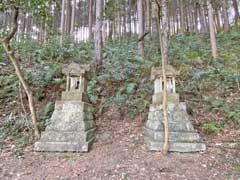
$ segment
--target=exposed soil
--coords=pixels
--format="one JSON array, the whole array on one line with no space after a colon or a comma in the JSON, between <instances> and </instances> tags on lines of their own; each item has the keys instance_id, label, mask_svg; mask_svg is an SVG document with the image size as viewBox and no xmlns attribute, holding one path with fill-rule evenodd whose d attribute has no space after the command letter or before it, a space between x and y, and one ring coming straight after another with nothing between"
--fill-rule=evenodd
<instances>
[{"instance_id":1,"label":"exposed soil","mask_svg":"<svg viewBox=\"0 0 240 180\"><path fill-rule=\"evenodd\" d=\"M97 123L98 128L96 140L90 153L41 153L33 152L33 146L29 146L25 148L22 155L17 157L11 148L2 151L0 157L0 179L29 180L57 179L70 180L121 180L165 180L206 180L210 179L213 180L235 180L240 179L240 141L226 132L225 136L220 138L214 138L209 137L204 140L208 146L207 152L201 153L171 153L167 156L163 156L160 152L150 152L146 150L143 139L143 121L144 117L139 116L133 120L127 118L121 119L121 114L113 108L112 111L106 113L102 116L98 118ZM236 140L230 142L229 137Z\"/></svg>"}]
</instances>

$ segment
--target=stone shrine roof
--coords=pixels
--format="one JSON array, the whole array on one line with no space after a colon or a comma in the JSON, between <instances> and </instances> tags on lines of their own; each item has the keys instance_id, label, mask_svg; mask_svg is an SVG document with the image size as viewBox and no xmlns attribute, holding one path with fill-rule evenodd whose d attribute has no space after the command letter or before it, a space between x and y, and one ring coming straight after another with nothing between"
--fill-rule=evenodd
<instances>
[{"instance_id":1,"label":"stone shrine roof","mask_svg":"<svg viewBox=\"0 0 240 180\"><path fill-rule=\"evenodd\" d=\"M84 74L89 71L90 71L90 65L82 64L84 65L77 64L79 63L72 62L71 64L67 65L64 66L62 72L62 73L68 75L66 74L73 75L80 75Z\"/></svg>"},{"instance_id":2,"label":"stone shrine roof","mask_svg":"<svg viewBox=\"0 0 240 180\"><path fill-rule=\"evenodd\" d=\"M174 69L175 68L170 65L166 65L165 68L165 73L167 77L174 77L180 75L180 72ZM151 72L151 79L153 80L157 77L163 77L162 67L160 66L158 67L152 67Z\"/></svg>"}]
</instances>

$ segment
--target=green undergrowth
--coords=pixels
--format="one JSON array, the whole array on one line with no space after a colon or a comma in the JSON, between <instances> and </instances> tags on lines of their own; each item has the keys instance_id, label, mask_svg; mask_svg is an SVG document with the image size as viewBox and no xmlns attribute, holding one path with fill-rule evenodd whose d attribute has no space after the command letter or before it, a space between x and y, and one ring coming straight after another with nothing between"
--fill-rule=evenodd
<instances>
[{"instance_id":1,"label":"green undergrowth","mask_svg":"<svg viewBox=\"0 0 240 180\"><path fill-rule=\"evenodd\" d=\"M240 123L240 89L239 85L240 79L240 33L235 30L227 34L221 32L218 36L218 42L219 58L214 61L211 58L209 38L201 35L178 35L172 38L169 51L170 57L170 62L176 69L180 70L181 74L177 80L177 90L180 95L182 101L185 101L190 107L191 113L196 119L200 116L204 116L199 125L205 132L217 134L222 130L229 121L236 123ZM160 56L158 38L145 41L145 59L142 58L137 55L137 46L136 39L131 39L119 41L109 41L104 44L103 53L103 66L101 72L92 76L87 88L87 93L91 102L96 106L96 113L103 113L113 106L118 108L121 114L127 114L132 118L142 113L147 114L153 91L153 84L150 80L150 75L151 67L155 65L159 65L161 61ZM65 82L61 73L63 64L67 64L72 61L92 64L94 59L94 47L92 42L76 44L65 38L62 47L56 37L51 37L47 43L41 43L27 38L23 39L19 42L14 42L13 45L18 51L22 58L21 65L25 77L33 88L36 102L37 102L39 122L41 128L44 129L54 109L54 101L60 97L60 93L65 89ZM0 63L4 63L3 69L0 73L0 100L2 104L6 104L10 101L14 100L19 101L19 83L17 78L14 74L14 70L7 59L5 54L1 52ZM11 135L18 139L14 134L33 132L29 126L30 122L29 117L24 117L20 116L14 120L8 119L11 113L17 117L19 112L12 111L17 108L11 108L3 112L7 116L1 117L0 142ZM28 142L24 137L20 142ZM19 109L21 109L19 102Z\"/></svg>"},{"instance_id":2,"label":"green undergrowth","mask_svg":"<svg viewBox=\"0 0 240 180\"><path fill-rule=\"evenodd\" d=\"M224 125L223 123L219 123L215 121L209 121L211 122L207 122L202 125L202 129L203 129L205 133L210 134L217 134L223 130L224 126Z\"/></svg>"},{"instance_id":3,"label":"green undergrowth","mask_svg":"<svg viewBox=\"0 0 240 180\"><path fill-rule=\"evenodd\" d=\"M101 100L98 110L99 112L103 112L106 109L114 105L119 108L120 112L124 113L125 111L131 118L141 113L145 112L149 104L150 100L149 96L152 92L152 86L149 78L151 67L154 63L151 59L147 60L137 56L137 51L136 46L138 45L134 42L108 42L104 48L103 53L104 60L102 70L97 76L90 81L88 89L88 93L92 102L96 103Z\"/></svg>"},{"instance_id":4,"label":"green undergrowth","mask_svg":"<svg viewBox=\"0 0 240 180\"><path fill-rule=\"evenodd\" d=\"M184 35L177 36L172 40L170 50L171 59L174 66L181 70L181 75L178 82L178 92L181 94L182 100L186 101L196 109L193 110L193 114L197 119L198 113L198 106L202 107L201 113L212 114L216 115L214 120L219 124L224 124L233 121L236 123L240 123L240 81L240 33L237 31L233 31L229 33L221 33L217 35L219 58L216 60L212 60L209 48L209 37L193 36L182 36ZM212 124L213 120L210 118L201 123L205 129L214 129L216 124Z\"/></svg>"}]
</instances>

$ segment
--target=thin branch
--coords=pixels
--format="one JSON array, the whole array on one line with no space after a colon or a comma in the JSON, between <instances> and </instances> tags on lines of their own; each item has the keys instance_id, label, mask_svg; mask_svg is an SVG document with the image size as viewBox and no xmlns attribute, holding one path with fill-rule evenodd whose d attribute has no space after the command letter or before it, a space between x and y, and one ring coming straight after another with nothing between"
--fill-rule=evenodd
<instances>
[{"instance_id":1,"label":"thin branch","mask_svg":"<svg viewBox=\"0 0 240 180\"><path fill-rule=\"evenodd\" d=\"M157 0L155 0L156 4L157 4L158 8L161 8L160 2Z\"/></svg>"},{"instance_id":2,"label":"thin branch","mask_svg":"<svg viewBox=\"0 0 240 180\"><path fill-rule=\"evenodd\" d=\"M13 6L14 11L13 22L13 27L9 34L8 34L6 38L1 41L0 41L15 69L15 72L25 91L27 95L28 99L29 107L31 115L32 121L32 122L34 126L35 135L37 139L40 138L40 133L37 122L37 117L35 108L34 103L33 95L32 91L27 82L24 78L24 76L20 68L19 63L20 57L19 57L14 54L14 50L11 48L10 43L10 42L16 33L18 29L18 21L19 9L17 6Z\"/></svg>"},{"instance_id":3,"label":"thin branch","mask_svg":"<svg viewBox=\"0 0 240 180\"><path fill-rule=\"evenodd\" d=\"M145 36L146 36L151 32L145 32L138 40L138 42L140 42L144 40Z\"/></svg>"},{"instance_id":4,"label":"thin branch","mask_svg":"<svg viewBox=\"0 0 240 180\"><path fill-rule=\"evenodd\" d=\"M22 108L25 115L26 117L27 113L26 108L25 109L23 98L22 92L21 83L19 83L19 97Z\"/></svg>"}]
</instances>

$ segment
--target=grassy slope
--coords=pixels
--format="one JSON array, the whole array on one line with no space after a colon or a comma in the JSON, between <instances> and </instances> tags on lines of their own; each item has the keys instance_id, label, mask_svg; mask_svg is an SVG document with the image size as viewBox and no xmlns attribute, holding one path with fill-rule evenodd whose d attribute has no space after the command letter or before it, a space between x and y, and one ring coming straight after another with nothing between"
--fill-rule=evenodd
<instances>
[{"instance_id":1,"label":"grassy slope","mask_svg":"<svg viewBox=\"0 0 240 180\"><path fill-rule=\"evenodd\" d=\"M208 133L219 133L224 127L231 125L237 125L240 119L239 81L240 63L240 33L234 31L228 34L218 34L219 58L215 63L211 59L211 53L209 49L209 39L205 37L179 35L172 38L170 49L170 58L171 62L177 69L181 70L181 75L178 80L178 84L177 89L181 96L181 100L188 102L189 111L194 117L195 126L203 130ZM133 117L140 113L147 114L153 88L149 78L151 66L158 65L160 61L158 49L158 42L152 41L146 42L146 59L142 59L137 56L136 44L134 40L107 42L103 51L104 61L103 70L98 76L94 75L88 86L88 92L90 99L97 106L96 113L100 114L113 106L117 107L120 113ZM93 47L91 43L81 44L74 44L66 40L62 48L54 38L47 44L41 44L29 40L25 40L20 43L16 44L22 55L23 59L22 63L25 68L25 76L34 88L39 111L39 115L43 128L46 120L50 117L55 99L59 97L59 94L64 87L64 82L61 75L61 63L69 63L69 59L76 59L77 62L86 63L90 63L93 56ZM28 142L22 134L28 135L31 131L31 127L28 120L22 114L22 108L18 97L19 93L18 82L13 74L13 70L8 61L4 61L4 55L3 53L0 60L5 63L0 74L0 100L3 105L0 109L0 122L3 126L0 129L0 141L3 146L6 137L12 137L20 139L20 146ZM25 95L22 101L26 102Z\"/></svg>"}]
</instances>

